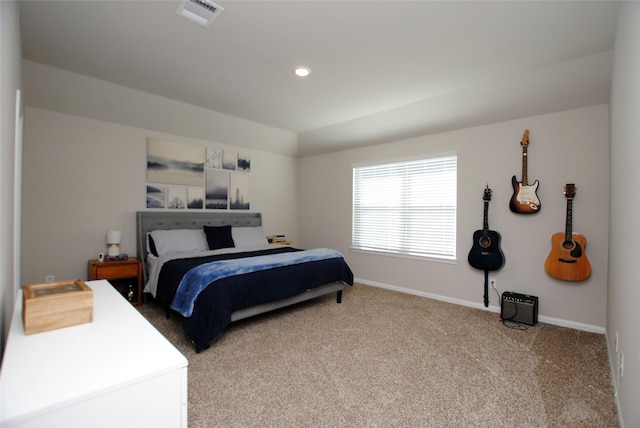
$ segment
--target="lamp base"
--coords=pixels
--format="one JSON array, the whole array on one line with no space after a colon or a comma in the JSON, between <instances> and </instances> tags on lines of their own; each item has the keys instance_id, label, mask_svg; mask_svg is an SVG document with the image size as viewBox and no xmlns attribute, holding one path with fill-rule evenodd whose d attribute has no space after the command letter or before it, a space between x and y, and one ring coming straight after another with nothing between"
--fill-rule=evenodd
<instances>
[{"instance_id":1,"label":"lamp base","mask_svg":"<svg viewBox=\"0 0 640 428\"><path fill-rule=\"evenodd\" d=\"M119 245L117 244L108 244L108 250L107 255L110 256L116 256L120 254Z\"/></svg>"}]
</instances>

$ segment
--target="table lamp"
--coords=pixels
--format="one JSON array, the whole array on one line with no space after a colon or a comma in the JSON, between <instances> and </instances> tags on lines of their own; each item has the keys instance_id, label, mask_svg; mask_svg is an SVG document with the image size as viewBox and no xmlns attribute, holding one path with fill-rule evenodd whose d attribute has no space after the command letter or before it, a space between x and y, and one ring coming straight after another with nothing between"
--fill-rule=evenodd
<instances>
[{"instance_id":1,"label":"table lamp","mask_svg":"<svg viewBox=\"0 0 640 428\"><path fill-rule=\"evenodd\" d=\"M108 256L116 256L120 254L119 245L121 242L121 231L115 230L109 230L107 234L108 253L107 251Z\"/></svg>"}]
</instances>

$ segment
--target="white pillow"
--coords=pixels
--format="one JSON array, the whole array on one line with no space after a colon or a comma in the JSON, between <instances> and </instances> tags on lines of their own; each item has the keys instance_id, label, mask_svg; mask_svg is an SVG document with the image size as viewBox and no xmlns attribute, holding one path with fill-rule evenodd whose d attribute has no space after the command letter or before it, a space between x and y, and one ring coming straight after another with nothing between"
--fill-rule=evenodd
<instances>
[{"instance_id":1,"label":"white pillow","mask_svg":"<svg viewBox=\"0 0 640 428\"><path fill-rule=\"evenodd\" d=\"M207 251L209 250L205 234L202 229L176 229L174 230L155 230L149 233L153 241L158 256L176 253L193 253Z\"/></svg>"},{"instance_id":2,"label":"white pillow","mask_svg":"<svg viewBox=\"0 0 640 428\"><path fill-rule=\"evenodd\" d=\"M235 247L238 248L242 248L264 246L268 245L268 241L261 225L256 227L232 227L231 232Z\"/></svg>"}]
</instances>

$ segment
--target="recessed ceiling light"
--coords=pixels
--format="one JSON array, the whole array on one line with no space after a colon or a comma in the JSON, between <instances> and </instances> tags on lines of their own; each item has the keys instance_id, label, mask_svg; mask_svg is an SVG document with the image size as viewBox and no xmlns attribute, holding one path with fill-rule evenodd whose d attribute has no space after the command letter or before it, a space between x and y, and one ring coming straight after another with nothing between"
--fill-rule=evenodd
<instances>
[{"instance_id":1,"label":"recessed ceiling light","mask_svg":"<svg viewBox=\"0 0 640 428\"><path fill-rule=\"evenodd\" d=\"M311 71L308 67L304 66L299 66L294 69L294 73L299 77L304 77L308 76L311 72Z\"/></svg>"}]
</instances>

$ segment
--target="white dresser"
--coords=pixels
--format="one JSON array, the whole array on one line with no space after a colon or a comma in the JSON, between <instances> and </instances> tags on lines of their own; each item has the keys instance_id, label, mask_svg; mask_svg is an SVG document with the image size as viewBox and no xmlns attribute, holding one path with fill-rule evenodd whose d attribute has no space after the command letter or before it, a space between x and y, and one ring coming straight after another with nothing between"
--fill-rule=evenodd
<instances>
[{"instance_id":1,"label":"white dresser","mask_svg":"<svg viewBox=\"0 0 640 428\"><path fill-rule=\"evenodd\" d=\"M128 302L105 280L86 282L94 291L94 322L26 336L23 329L21 291L18 296L0 371L0 427L187 427L187 359L169 342Z\"/></svg>"}]
</instances>

